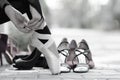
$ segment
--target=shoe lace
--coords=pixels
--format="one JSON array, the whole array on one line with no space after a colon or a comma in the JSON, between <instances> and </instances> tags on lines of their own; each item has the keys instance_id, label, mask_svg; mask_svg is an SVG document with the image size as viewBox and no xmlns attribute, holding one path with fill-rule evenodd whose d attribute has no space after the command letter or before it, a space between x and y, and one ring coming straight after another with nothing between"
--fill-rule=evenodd
<instances>
[{"instance_id":1,"label":"shoe lace","mask_svg":"<svg viewBox=\"0 0 120 80\"><path fill-rule=\"evenodd\" d=\"M89 49L87 50L81 50L77 49L74 51L78 52L79 52L79 53L75 55L72 61L72 64L74 64L74 59L75 59L80 55L84 55L88 61L90 60L88 56L87 55L90 51ZM86 53L87 53L87 54L86 54Z\"/></svg>"},{"instance_id":2,"label":"shoe lace","mask_svg":"<svg viewBox=\"0 0 120 80\"><path fill-rule=\"evenodd\" d=\"M68 49L62 49L64 50L59 50L59 53L66 57L68 56L68 51L67 53Z\"/></svg>"}]
</instances>

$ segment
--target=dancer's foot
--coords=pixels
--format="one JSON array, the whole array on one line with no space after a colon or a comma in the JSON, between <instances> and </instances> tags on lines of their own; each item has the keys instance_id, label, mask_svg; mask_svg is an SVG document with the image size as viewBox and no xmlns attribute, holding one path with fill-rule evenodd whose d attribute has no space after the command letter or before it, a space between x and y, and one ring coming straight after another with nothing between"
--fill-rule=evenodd
<instances>
[{"instance_id":1,"label":"dancer's foot","mask_svg":"<svg viewBox=\"0 0 120 80\"><path fill-rule=\"evenodd\" d=\"M31 45L35 47L44 54L45 57L47 61L49 67L52 74L56 74L60 73L60 68L59 57L57 49L55 43L51 37L51 34L47 26L43 29L36 30L33 34L33 37L31 39Z\"/></svg>"}]
</instances>

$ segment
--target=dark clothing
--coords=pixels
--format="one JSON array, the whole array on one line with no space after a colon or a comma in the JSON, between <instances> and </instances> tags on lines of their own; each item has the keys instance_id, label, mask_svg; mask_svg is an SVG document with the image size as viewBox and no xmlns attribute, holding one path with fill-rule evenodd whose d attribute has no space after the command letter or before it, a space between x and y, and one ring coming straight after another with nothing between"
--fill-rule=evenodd
<instances>
[{"instance_id":1,"label":"dark clothing","mask_svg":"<svg viewBox=\"0 0 120 80\"><path fill-rule=\"evenodd\" d=\"M41 8L40 1L38 0L28 0L29 4L31 4L41 15L42 16L43 16Z\"/></svg>"}]
</instances>

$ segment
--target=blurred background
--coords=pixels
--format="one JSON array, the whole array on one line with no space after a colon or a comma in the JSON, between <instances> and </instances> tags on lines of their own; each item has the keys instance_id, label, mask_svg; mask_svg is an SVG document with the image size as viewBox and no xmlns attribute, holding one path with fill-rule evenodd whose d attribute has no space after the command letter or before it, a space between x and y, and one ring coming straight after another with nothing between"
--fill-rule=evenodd
<instances>
[{"instance_id":1,"label":"blurred background","mask_svg":"<svg viewBox=\"0 0 120 80\"><path fill-rule=\"evenodd\" d=\"M67 37L70 42L73 38L74 39L79 43L83 38L87 40L92 52L93 52L93 56L95 63L99 65L99 66L103 64L105 66L111 66L115 65L115 68L117 64L119 67L120 59L119 60L120 52L120 31L119 33L120 27L120 0L40 0L43 11L46 21L52 32L53 39L54 39L57 45L59 44L62 39L62 38ZM17 46L18 49L22 51L27 51L27 47L29 43L29 39L31 35L32 34L25 34L18 31L12 23L9 22L2 25L0 25L0 31L1 33L5 33L9 35L10 39L15 46Z\"/></svg>"},{"instance_id":2,"label":"blurred background","mask_svg":"<svg viewBox=\"0 0 120 80\"><path fill-rule=\"evenodd\" d=\"M120 12L120 8L119 10L120 5L120 1L118 0L74 0L76 1L72 0L43 0L44 5L46 9L42 9L46 11L44 11L49 24L50 25L56 27L61 27L78 28L89 28L94 29L111 30L115 30L120 28L120 18L119 20Z\"/></svg>"}]
</instances>

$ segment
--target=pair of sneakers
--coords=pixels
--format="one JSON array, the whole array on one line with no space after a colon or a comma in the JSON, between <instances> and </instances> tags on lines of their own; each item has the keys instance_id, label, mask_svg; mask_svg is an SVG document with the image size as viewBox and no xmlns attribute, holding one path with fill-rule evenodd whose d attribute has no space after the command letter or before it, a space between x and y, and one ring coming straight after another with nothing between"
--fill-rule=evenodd
<instances>
[{"instance_id":1,"label":"pair of sneakers","mask_svg":"<svg viewBox=\"0 0 120 80\"><path fill-rule=\"evenodd\" d=\"M63 39L59 45L58 48L57 47L61 60L61 72L66 73L71 71L72 69L73 71L74 72L79 73L84 72L88 72L90 68L91 69L95 67L93 66L95 66L93 61L91 52L87 43L86 40L82 39L81 43L80 41L78 45L77 44L75 40L73 40L69 43L67 39L68 38L63 38Z\"/></svg>"}]
</instances>

